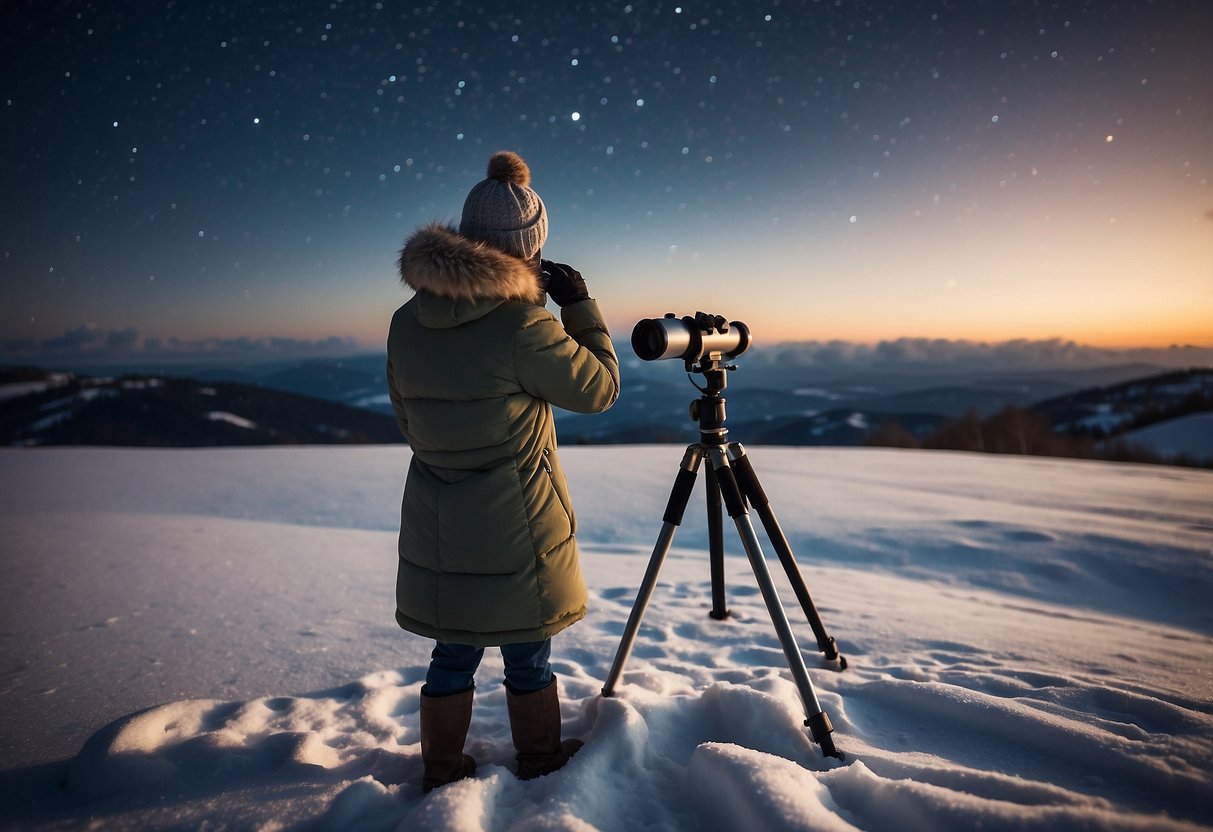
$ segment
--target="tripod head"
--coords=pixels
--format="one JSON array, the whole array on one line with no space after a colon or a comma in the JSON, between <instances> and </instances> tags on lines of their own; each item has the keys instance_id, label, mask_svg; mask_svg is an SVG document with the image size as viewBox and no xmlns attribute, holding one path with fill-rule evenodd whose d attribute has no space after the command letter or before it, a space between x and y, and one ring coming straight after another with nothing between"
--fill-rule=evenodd
<instances>
[{"instance_id":1,"label":"tripod head","mask_svg":"<svg viewBox=\"0 0 1213 832\"><path fill-rule=\"evenodd\" d=\"M721 395L727 384L727 372L737 368L724 362L745 353L753 343L748 325L739 321L730 322L723 316L697 312L694 316L677 317L674 313L668 313L661 319L642 319L635 325L631 337L632 347L637 356L646 361L681 358L692 385L703 395L690 406L691 419L699 424L702 441L705 445L725 445L726 437L724 399ZM692 374L704 375L705 386L695 383Z\"/></svg>"},{"instance_id":2,"label":"tripod head","mask_svg":"<svg viewBox=\"0 0 1213 832\"><path fill-rule=\"evenodd\" d=\"M727 400L721 395L727 384L727 371L735 370L737 366L721 364L719 360L711 360L704 358L697 367L688 370L688 377L702 395L691 402L689 410L691 420L698 423L702 444L726 446L728 430L725 426L726 414L725 404ZM691 377L692 372L704 374L706 384L701 388Z\"/></svg>"},{"instance_id":3,"label":"tripod head","mask_svg":"<svg viewBox=\"0 0 1213 832\"><path fill-rule=\"evenodd\" d=\"M727 373L738 369L736 364L726 364L726 357L735 357L721 351L707 351L695 360L685 359L684 364L690 382L702 395L691 403L689 410L691 420L699 424L701 442L705 445L726 445L728 430L725 426L726 415L725 400L722 394L727 386ZM706 328L709 336L715 326L724 326L725 332L729 329L723 317L697 313L696 320ZM702 387L694 381L693 374L703 375L705 383ZM747 341L742 351L749 346L747 329Z\"/></svg>"}]
</instances>

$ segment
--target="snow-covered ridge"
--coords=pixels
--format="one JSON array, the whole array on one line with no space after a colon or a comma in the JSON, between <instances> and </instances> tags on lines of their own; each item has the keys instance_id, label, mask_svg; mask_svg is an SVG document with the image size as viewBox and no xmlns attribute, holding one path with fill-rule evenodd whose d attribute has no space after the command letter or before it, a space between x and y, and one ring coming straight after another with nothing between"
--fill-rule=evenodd
<instances>
[{"instance_id":1,"label":"snow-covered ridge","mask_svg":"<svg viewBox=\"0 0 1213 832\"><path fill-rule=\"evenodd\" d=\"M0 384L0 402L27 395L43 392L47 390L67 383L70 377L66 374L54 373L41 380L24 381Z\"/></svg>"},{"instance_id":2,"label":"snow-covered ridge","mask_svg":"<svg viewBox=\"0 0 1213 832\"><path fill-rule=\"evenodd\" d=\"M1213 460L1213 411L1191 414L1129 432L1123 437L1126 442L1143 445L1171 458L1183 456L1199 460Z\"/></svg>"},{"instance_id":3,"label":"snow-covered ridge","mask_svg":"<svg viewBox=\"0 0 1213 832\"><path fill-rule=\"evenodd\" d=\"M0 444L24 446L57 445L149 446L188 447L226 445L319 444L354 442L397 443L403 441L393 420L386 415L280 391L230 382L202 383L189 378L148 376L144 377L92 378L60 374L37 381L22 381L0 387Z\"/></svg>"},{"instance_id":4,"label":"snow-covered ridge","mask_svg":"<svg viewBox=\"0 0 1213 832\"><path fill-rule=\"evenodd\" d=\"M1213 767L1213 619L1207 602L1213 588L1213 473L1168 468L922 452L749 448L827 626L850 661L842 674L820 665L806 621L780 574L777 582L846 763L823 759L803 730L803 710L747 563L726 522L727 622L711 620L703 500L696 498L677 536L616 698L598 696L649 555L681 453L666 447L562 448L577 510L592 614L555 640L554 660L564 698L565 732L588 743L564 771L529 783L514 780L499 656L489 649L482 667L468 749L481 763L476 778L421 796L416 710L430 644L399 631L391 620L397 510L409 451L403 447L188 450L33 449L0 451L0 509L8 573L0 591L6 618L0 693L0 750L23 786L0 795L0 825L52 829L103 817L107 828L524 829L921 829L982 828L1193 829L1213 826L1207 774Z\"/></svg>"},{"instance_id":5,"label":"snow-covered ridge","mask_svg":"<svg viewBox=\"0 0 1213 832\"><path fill-rule=\"evenodd\" d=\"M255 422L225 411L209 411L205 414L205 418L214 421L222 421L240 428L248 430L256 429L257 425Z\"/></svg>"}]
</instances>

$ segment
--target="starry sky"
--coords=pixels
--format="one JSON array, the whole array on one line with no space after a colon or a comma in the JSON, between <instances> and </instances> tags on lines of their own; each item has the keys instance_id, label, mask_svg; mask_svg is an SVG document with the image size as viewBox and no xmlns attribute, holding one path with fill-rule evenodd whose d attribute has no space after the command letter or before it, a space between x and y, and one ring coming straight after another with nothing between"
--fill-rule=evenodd
<instances>
[{"instance_id":1,"label":"starry sky","mask_svg":"<svg viewBox=\"0 0 1213 832\"><path fill-rule=\"evenodd\" d=\"M178 355L235 350L314 354L381 348L392 311L409 296L394 271L400 245L413 228L432 219L457 220L465 196L498 148L521 152L550 213L551 234L543 254L581 269L617 335L625 338L636 318L703 309L748 321L760 341L813 340L870 343L903 337L965 340L1064 339L1111 348L1213 343L1213 9L1204 0L1056 2L564 2L98 3L6 2L0 10L0 141L5 167L0 203L0 362L54 355Z\"/></svg>"}]
</instances>

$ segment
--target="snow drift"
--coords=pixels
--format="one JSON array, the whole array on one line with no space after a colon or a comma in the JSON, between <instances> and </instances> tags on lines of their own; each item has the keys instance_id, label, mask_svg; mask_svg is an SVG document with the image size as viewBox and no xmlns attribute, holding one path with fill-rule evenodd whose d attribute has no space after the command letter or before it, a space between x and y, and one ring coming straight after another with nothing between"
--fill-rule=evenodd
<instances>
[{"instance_id":1,"label":"snow drift","mask_svg":"<svg viewBox=\"0 0 1213 832\"><path fill-rule=\"evenodd\" d=\"M500 658L490 649L481 669L468 751L481 762L477 776L422 797L416 710L430 645L395 628L391 616L396 517L409 450L403 447L178 451L2 450L3 638L0 642L0 823L9 828L58 828L98 819L108 828L531 829L1193 829L1213 826L1213 613L1213 473L1166 468L900 451L750 448L752 458L826 622L851 664L842 674L822 665L804 618L774 563L773 569L845 762L823 758L804 730L802 706L740 545L726 527L728 621L711 620L704 516L695 499L668 560L616 697L599 696L657 531L681 452L672 447L563 450L580 522L592 615L556 639L553 658L565 702L565 732L588 743L563 771L525 784L513 778Z\"/></svg>"}]
</instances>

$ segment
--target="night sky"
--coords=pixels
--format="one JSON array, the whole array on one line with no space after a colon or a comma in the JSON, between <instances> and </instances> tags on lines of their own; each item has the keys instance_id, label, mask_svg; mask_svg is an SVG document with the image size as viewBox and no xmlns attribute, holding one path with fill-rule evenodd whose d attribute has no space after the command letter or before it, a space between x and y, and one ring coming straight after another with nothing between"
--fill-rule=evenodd
<instances>
[{"instance_id":1,"label":"night sky","mask_svg":"<svg viewBox=\"0 0 1213 832\"><path fill-rule=\"evenodd\" d=\"M319 353L381 348L392 311L407 298L393 264L406 234L428 219L455 219L493 150L514 148L527 159L552 225L544 256L578 266L620 337L638 317L704 309L749 321L760 340L810 339L867 342L904 336L978 340L1062 338L1111 347L1213 342L1213 2L774 2L760 3L175 3L7 2L0 13L0 141L4 163L0 244L0 361L56 356L169 356L229 350Z\"/></svg>"}]
</instances>

